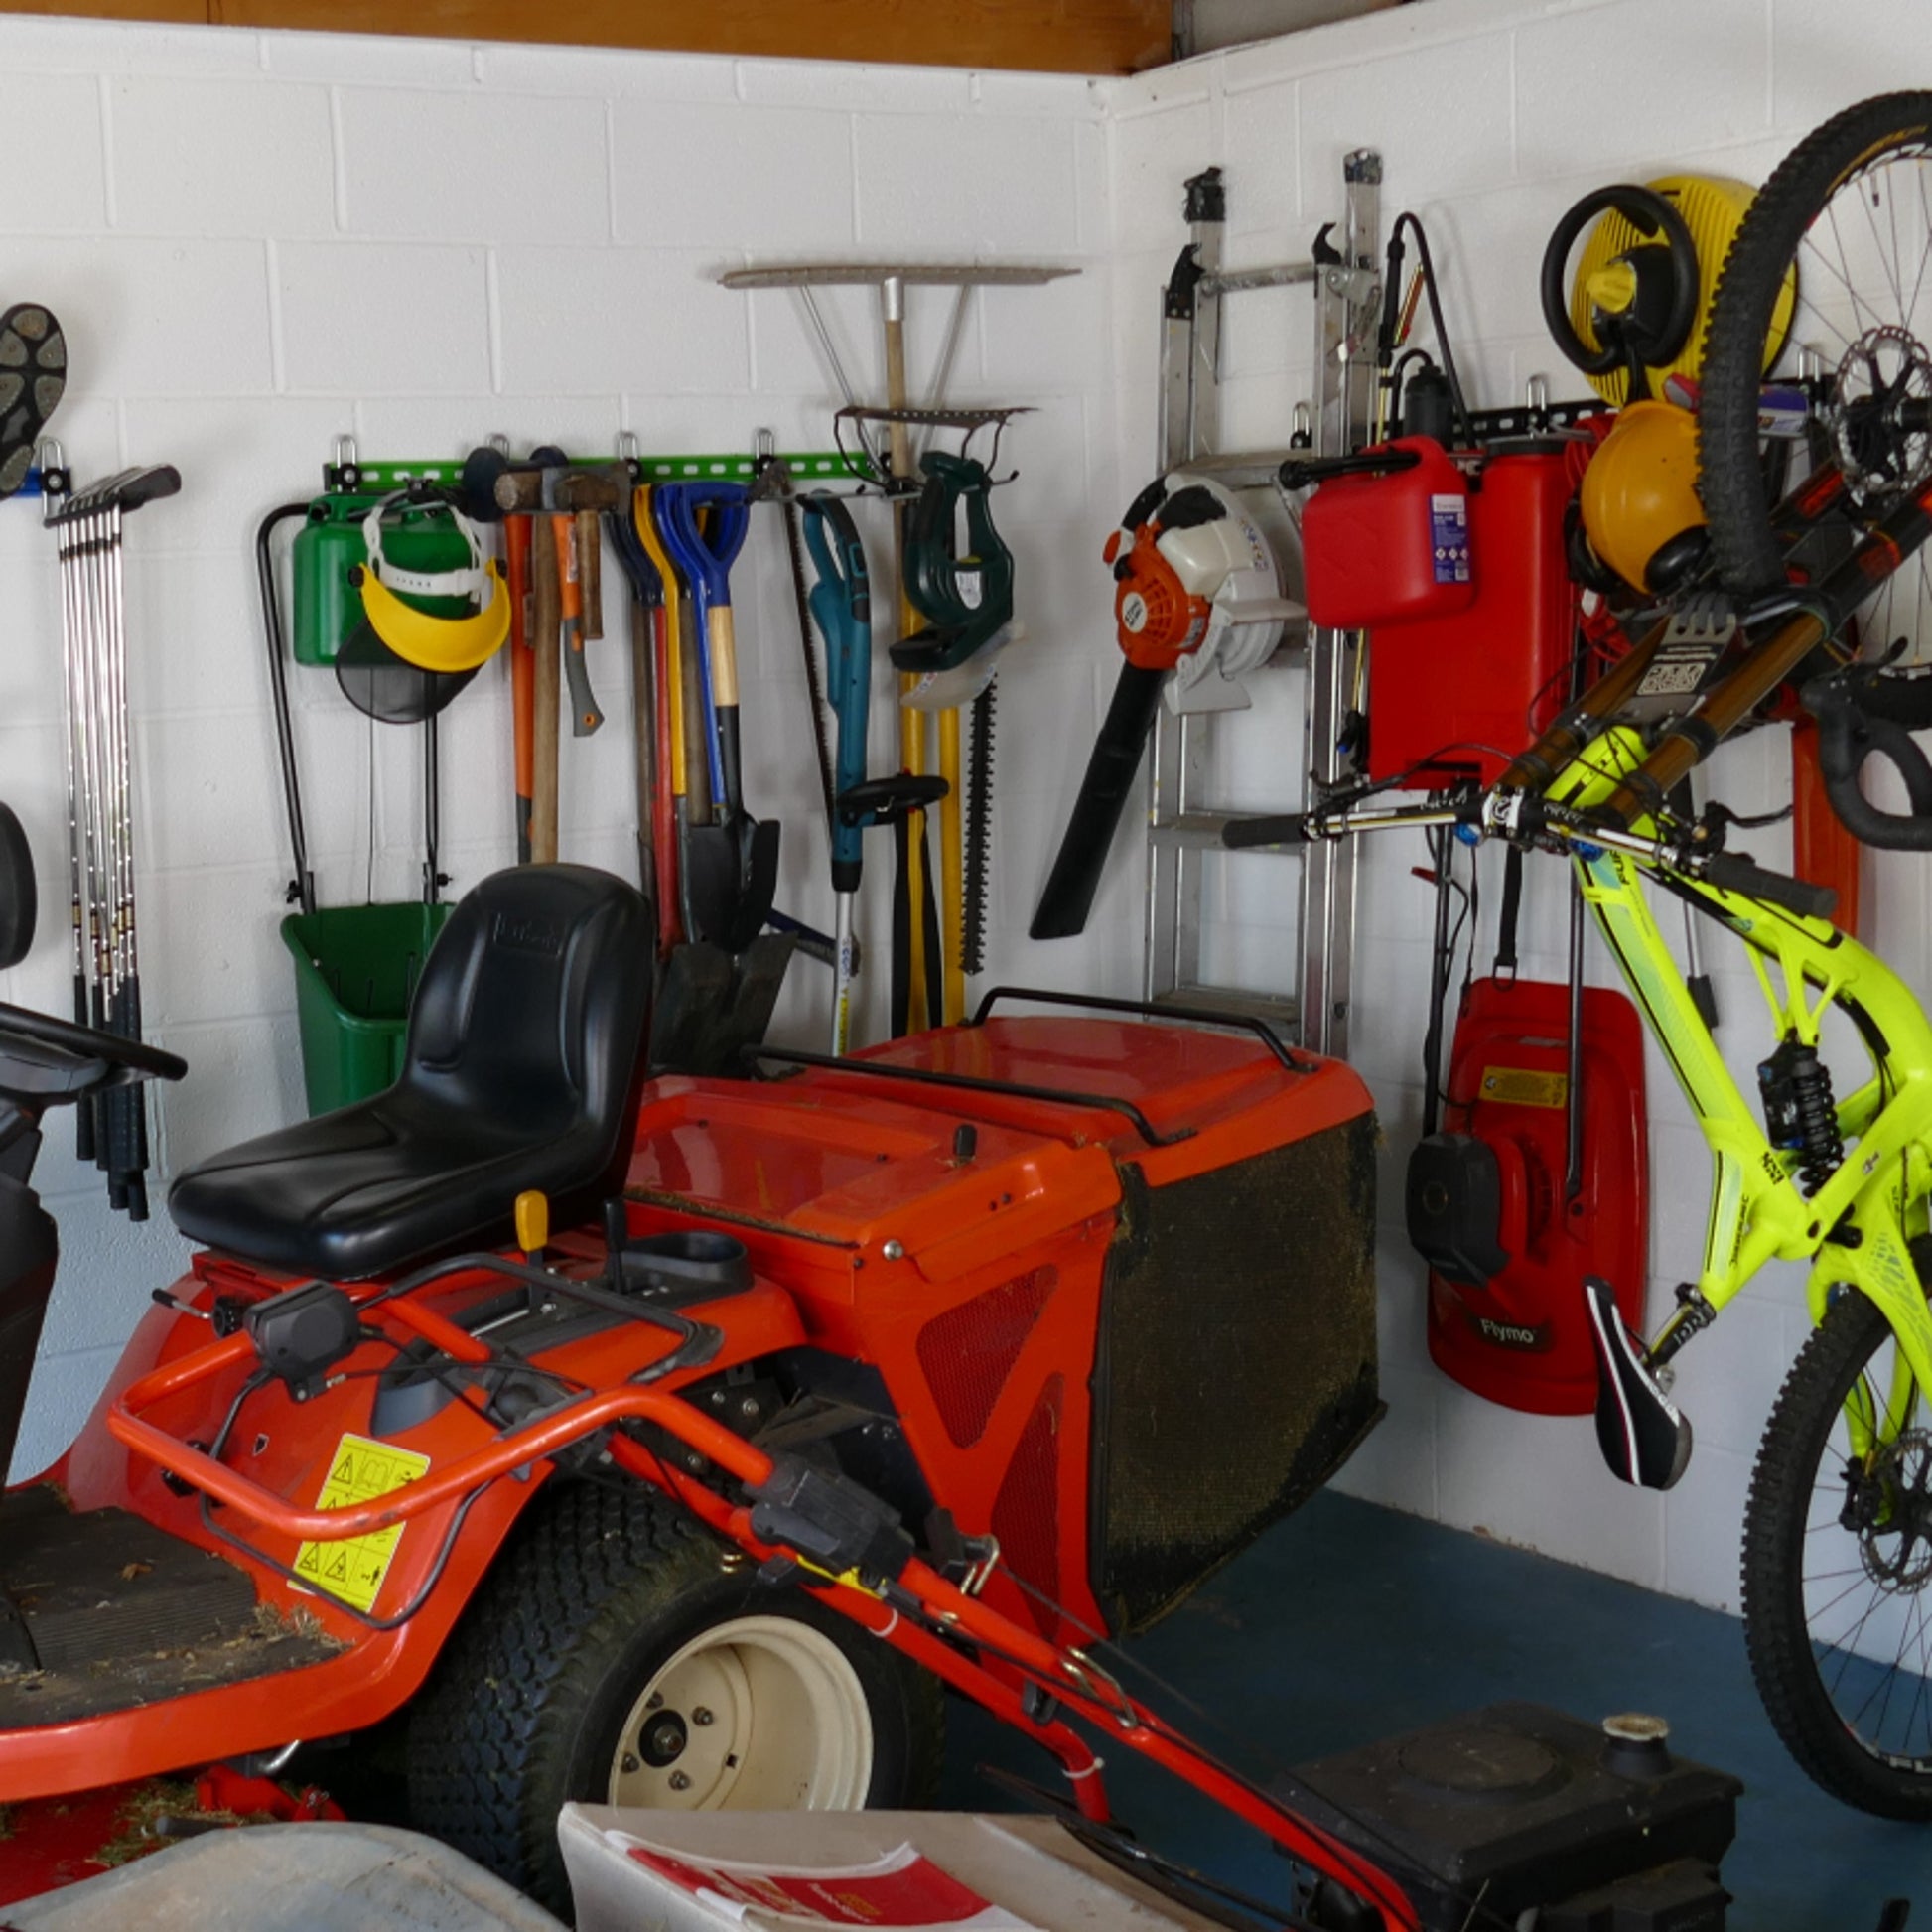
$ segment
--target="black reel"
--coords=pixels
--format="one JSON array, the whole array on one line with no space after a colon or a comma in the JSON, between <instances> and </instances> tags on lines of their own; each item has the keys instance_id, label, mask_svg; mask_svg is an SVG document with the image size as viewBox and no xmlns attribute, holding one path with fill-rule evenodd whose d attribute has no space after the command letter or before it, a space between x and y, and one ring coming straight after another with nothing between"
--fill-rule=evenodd
<instances>
[{"instance_id":1,"label":"black reel","mask_svg":"<svg viewBox=\"0 0 1932 1932\"><path fill-rule=\"evenodd\" d=\"M1628 374L1626 401L1649 397L1648 369L1667 365L1683 351L1695 323L1700 290L1698 257L1691 231L1677 207L1659 192L1629 183L1601 187L1580 200L1560 220L1545 250L1539 283L1545 324L1565 356L1586 375L1604 376L1620 368ZM1612 210L1627 219L1645 239L1613 259L1627 265L1636 279L1632 299L1619 311L1592 308L1590 320L1600 345L1593 349L1586 343L1571 319L1566 274L1571 249L1589 221Z\"/></svg>"}]
</instances>

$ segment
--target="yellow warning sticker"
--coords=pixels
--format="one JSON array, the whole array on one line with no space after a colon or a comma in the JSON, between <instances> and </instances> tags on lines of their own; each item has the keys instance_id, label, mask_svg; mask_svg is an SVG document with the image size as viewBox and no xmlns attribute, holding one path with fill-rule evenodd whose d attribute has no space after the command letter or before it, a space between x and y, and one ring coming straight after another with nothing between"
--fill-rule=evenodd
<instances>
[{"instance_id":1,"label":"yellow warning sticker","mask_svg":"<svg viewBox=\"0 0 1932 1932\"><path fill-rule=\"evenodd\" d=\"M304 1542L298 1551L294 1568L307 1583L366 1613L371 1610L406 1525L398 1524L372 1533L338 1540ZM360 1505L392 1492L423 1475L432 1466L430 1457L345 1432L342 1438L315 1506L325 1510Z\"/></svg>"},{"instance_id":2,"label":"yellow warning sticker","mask_svg":"<svg viewBox=\"0 0 1932 1932\"><path fill-rule=\"evenodd\" d=\"M1568 1075L1562 1072L1486 1065L1481 1078L1480 1097L1483 1101L1549 1108L1564 1108L1568 1097Z\"/></svg>"}]
</instances>

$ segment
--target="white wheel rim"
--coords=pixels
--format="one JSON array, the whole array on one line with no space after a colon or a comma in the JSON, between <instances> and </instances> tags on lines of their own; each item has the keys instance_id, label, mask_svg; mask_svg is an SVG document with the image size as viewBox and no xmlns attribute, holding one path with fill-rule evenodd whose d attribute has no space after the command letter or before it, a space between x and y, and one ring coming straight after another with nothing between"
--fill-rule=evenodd
<instances>
[{"instance_id":1,"label":"white wheel rim","mask_svg":"<svg viewBox=\"0 0 1932 1932\"><path fill-rule=\"evenodd\" d=\"M788 1616L748 1616L722 1622L690 1641L668 1659L639 1694L622 1725L611 1770L608 1801L616 1805L671 1809L838 1810L862 1808L871 1783L873 1754L872 1717L853 1664L828 1636Z\"/></svg>"}]
</instances>

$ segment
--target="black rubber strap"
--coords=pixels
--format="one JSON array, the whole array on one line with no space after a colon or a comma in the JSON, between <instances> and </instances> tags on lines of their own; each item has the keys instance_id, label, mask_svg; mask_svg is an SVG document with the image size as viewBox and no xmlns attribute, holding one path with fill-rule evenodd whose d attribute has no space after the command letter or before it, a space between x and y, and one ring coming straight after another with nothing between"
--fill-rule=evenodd
<instances>
[{"instance_id":1,"label":"black rubber strap","mask_svg":"<svg viewBox=\"0 0 1932 1932\"><path fill-rule=\"evenodd\" d=\"M1510 845L1506 851L1497 946L1492 969L1495 977L1515 980L1518 966L1518 928L1524 874L1524 854L1518 846Z\"/></svg>"}]
</instances>

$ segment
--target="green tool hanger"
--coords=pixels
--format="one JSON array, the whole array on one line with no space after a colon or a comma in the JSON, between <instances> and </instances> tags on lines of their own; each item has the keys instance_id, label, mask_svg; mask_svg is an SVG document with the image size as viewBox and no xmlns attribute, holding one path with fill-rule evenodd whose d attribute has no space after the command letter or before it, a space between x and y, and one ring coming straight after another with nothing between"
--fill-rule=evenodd
<instances>
[{"instance_id":1,"label":"green tool hanger","mask_svg":"<svg viewBox=\"0 0 1932 1932\"><path fill-rule=\"evenodd\" d=\"M456 489L464 483L465 458L419 461L349 459L330 462L324 469L325 490L381 494L419 484ZM606 466L626 467L636 484L692 481L753 481L754 457L742 453L569 458L570 468L595 469ZM782 458L795 479L847 479L854 473L844 452L785 453Z\"/></svg>"}]
</instances>

